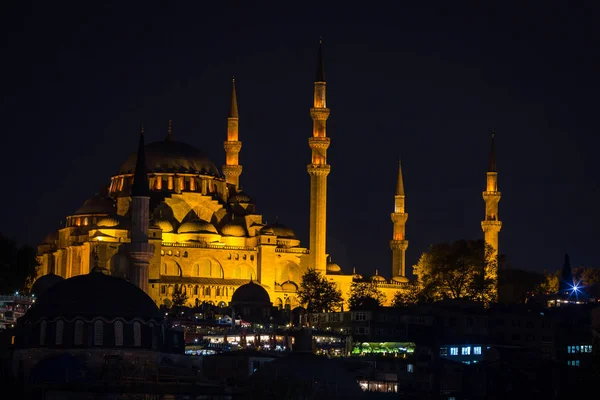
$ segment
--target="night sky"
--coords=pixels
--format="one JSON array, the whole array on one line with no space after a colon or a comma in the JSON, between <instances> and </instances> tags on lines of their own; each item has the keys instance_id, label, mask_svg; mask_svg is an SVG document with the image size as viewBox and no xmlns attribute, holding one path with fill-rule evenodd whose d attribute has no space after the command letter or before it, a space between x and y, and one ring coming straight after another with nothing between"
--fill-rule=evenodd
<instances>
[{"instance_id":1,"label":"night sky","mask_svg":"<svg viewBox=\"0 0 600 400\"><path fill-rule=\"evenodd\" d=\"M225 2L160 2L113 2L74 2L67 7L58 2L5 2L0 11L2 50L2 209L0 231L21 243L34 245L108 181L136 146L140 123L144 123L147 141L163 140L172 118L174 139L199 147L221 168L232 73L236 76L240 116L242 184L268 222L278 221L293 228L304 245L308 245L309 177L305 169L311 158L307 140L312 133L311 104L319 36L324 39L331 145L327 159L332 168L328 183L328 251L346 272L391 274L390 241L398 159L402 158L407 198L407 265L412 266L432 242L482 238L483 199L491 129L495 129L500 192L501 249L510 267L537 270L560 268L566 251L574 265L598 266L597 256L600 192L598 188L599 28L599 10L591 1L573 6L549 2L536 9L477 3L463 7L407 8L363 1L357 9L305 1L297 9L278 1L273 7L258 8Z\"/></svg>"}]
</instances>

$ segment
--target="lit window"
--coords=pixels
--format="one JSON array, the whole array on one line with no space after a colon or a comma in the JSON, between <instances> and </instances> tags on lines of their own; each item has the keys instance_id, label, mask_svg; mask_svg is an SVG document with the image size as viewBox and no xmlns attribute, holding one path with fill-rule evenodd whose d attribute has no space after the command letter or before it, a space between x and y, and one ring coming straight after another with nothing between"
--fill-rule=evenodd
<instances>
[{"instance_id":1,"label":"lit window","mask_svg":"<svg viewBox=\"0 0 600 400\"><path fill-rule=\"evenodd\" d=\"M482 350L481 346L475 346L473 349L473 354L476 355L480 355L482 354Z\"/></svg>"},{"instance_id":2,"label":"lit window","mask_svg":"<svg viewBox=\"0 0 600 400\"><path fill-rule=\"evenodd\" d=\"M471 361L462 361L463 363L468 365L471 364Z\"/></svg>"},{"instance_id":3,"label":"lit window","mask_svg":"<svg viewBox=\"0 0 600 400\"><path fill-rule=\"evenodd\" d=\"M407 372L412 373L414 372L414 365L412 364L408 364L407 367Z\"/></svg>"},{"instance_id":4,"label":"lit window","mask_svg":"<svg viewBox=\"0 0 600 400\"><path fill-rule=\"evenodd\" d=\"M466 346L468 347L462 347L461 351L461 355L470 355L471 352L469 351L471 350L470 346Z\"/></svg>"},{"instance_id":5,"label":"lit window","mask_svg":"<svg viewBox=\"0 0 600 400\"><path fill-rule=\"evenodd\" d=\"M450 350L450 354L451 356L455 356L458 355L458 348L456 347L451 347Z\"/></svg>"}]
</instances>

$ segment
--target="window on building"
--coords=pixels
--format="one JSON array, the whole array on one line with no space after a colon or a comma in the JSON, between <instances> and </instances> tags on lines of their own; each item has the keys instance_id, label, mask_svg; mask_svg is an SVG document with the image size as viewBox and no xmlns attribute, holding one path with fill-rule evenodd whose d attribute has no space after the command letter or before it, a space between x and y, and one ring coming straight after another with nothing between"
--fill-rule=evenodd
<instances>
[{"instance_id":1,"label":"window on building","mask_svg":"<svg viewBox=\"0 0 600 400\"><path fill-rule=\"evenodd\" d=\"M64 323L63 319L56 322L56 345L62 345L63 343Z\"/></svg>"},{"instance_id":2,"label":"window on building","mask_svg":"<svg viewBox=\"0 0 600 400\"><path fill-rule=\"evenodd\" d=\"M247 260L247 256L245 253L243 256L243 260Z\"/></svg>"},{"instance_id":3,"label":"window on building","mask_svg":"<svg viewBox=\"0 0 600 400\"><path fill-rule=\"evenodd\" d=\"M407 372L409 373L413 373L414 371L414 365L412 364L407 364Z\"/></svg>"},{"instance_id":4,"label":"window on building","mask_svg":"<svg viewBox=\"0 0 600 400\"><path fill-rule=\"evenodd\" d=\"M578 360L568 360L567 362L568 366L570 366L579 367L580 365L580 361Z\"/></svg>"},{"instance_id":5,"label":"window on building","mask_svg":"<svg viewBox=\"0 0 600 400\"><path fill-rule=\"evenodd\" d=\"M99 346L103 345L103 338L104 334L103 329L103 322L99 320L98 320L94 322L94 345Z\"/></svg>"},{"instance_id":6,"label":"window on building","mask_svg":"<svg viewBox=\"0 0 600 400\"><path fill-rule=\"evenodd\" d=\"M481 346L474 346L473 349L473 354L476 355L480 355L482 354L482 350Z\"/></svg>"},{"instance_id":7,"label":"window on building","mask_svg":"<svg viewBox=\"0 0 600 400\"><path fill-rule=\"evenodd\" d=\"M470 355L471 351L471 347L469 346L465 346L467 347L462 347L461 351L461 355Z\"/></svg>"},{"instance_id":8,"label":"window on building","mask_svg":"<svg viewBox=\"0 0 600 400\"><path fill-rule=\"evenodd\" d=\"M463 363L468 365L471 364L471 361L462 361Z\"/></svg>"},{"instance_id":9,"label":"window on building","mask_svg":"<svg viewBox=\"0 0 600 400\"><path fill-rule=\"evenodd\" d=\"M198 286L195 286L193 292L193 294L197 296L198 294Z\"/></svg>"},{"instance_id":10,"label":"window on building","mask_svg":"<svg viewBox=\"0 0 600 400\"><path fill-rule=\"evenodd\" d=\"M592 345L584 345L582 346L581 347L581 351L585 353L591 353L592 351Z\"/></svg>"},{"instance_id":11,"label":"window on building","mask_svg":"<svg viewBox=\"0 0 600 400\"><path fill-rule=\"evenodd\" d=\"M123 334L123 322L121 321L116 321L114 324L115 345L116 346L123 346L124 337Z\"/></svg>"},{"instance_id":12,"label":"window on building","mask_svg":"<svg viewBox=\"0 0 600 400\"><path fill-rule=\"evenodd\" d=\"M253 261L254 261L254 255L250 255L250 260Z\"/></svg>"},{"instance_id":13,"label":"window on building","mask_svg":"<svg viewBox=\"0 0 600 400\"><path fill-rule=\"evenodd\" d=\"M77 320L75 324L74 343L76 345L81 345L83 344L83 340L84 322L81 320Z\"/></svg>"},{"instance_id":14,"label":"window on building","mask_svg":"<svg viewBox=\"0 0 600 400\"><path fill-rule=\"evenodd\" d=\"M365 321L366 319L366 313L364 312L355 312L355 317L354 319L358 321Z\"/></svg>"},{"instance_id":15,"label":"window on building","mask_svg":"<svg viewBox=\"0 0 600 400\"><path fill-rule=\"evenodd\" d=\"M444 346L440 347L440 355L441 357L445 357L448 356L448 347Z\"/></svg>"},{"instance_id":16,"label":"window on building","mask_svg":"<svg viewBox=\"0 0 600 400\"><path fill-rule=\"evenodd\" d=\"M40 337L39 342L41 346L45 345L46 333L47 325L47 321L45 320L43 320L40 325Z\"/></svg>"},{"instance_id":17,"label":"window on building","mask_svg":"<svg viewBox=\"0 0 600 400\"><path fill-rule=\"evenodd\" d=\"M133 325L134 337L134 346L136 347L140 347L141 345L141 326L140 322L136 321L135 321Z\"/></svg>"},{"instance_id":18,"label":"window on building","mask_svg":"<svg viewBox=\"0 0 600 400\"><path fill-rule=\"evenodd\" d=\"M457 356L458 354L458 347L451 347L450 350L450 355L453 356Z\"/></svg>"},{"instance_id":19,"label":"window on building","mask_svg":"<svg viewBox=\"0 0 600 400\"><path fill-rule=\"evenodd\" d=\"M228 260L231 260L232 259L232 255L229 253L227 257Z\"/></svg>"},{"instance_id":20,"label":"window on building","mask_svg":"<svg viewBox=\"0 0 600 400\"><path fill-rule=\"evenodd\" d=\"M165 285L161 285L161 294L164 294L162 295L166 294L166 287Z\"/></svg>"}]
</instances>

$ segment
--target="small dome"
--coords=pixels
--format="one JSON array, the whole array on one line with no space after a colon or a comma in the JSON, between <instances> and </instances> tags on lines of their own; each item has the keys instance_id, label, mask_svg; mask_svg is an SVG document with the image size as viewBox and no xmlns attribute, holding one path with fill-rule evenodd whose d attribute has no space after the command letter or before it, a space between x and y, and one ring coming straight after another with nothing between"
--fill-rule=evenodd
<instances>
[{"instance_id":1,"label":"small dome","mask_svg":"<svg viewBox=\"0 0 600 400\"><path fill-rule=\"evenodd\" d=\"M392 281L400 283L408 283L409 281L409 279L404 276L394 276L392 279Z\"/></svg>"},{"instance_id":2,"label":"small dome","mask_svg":"<svg viewBox=\"0 0 600 400\"><path fill-rule=\"evenodd\" d=\"M183 223L179 228L177 232L181 234L184 233L209 233L218 234L217 229L213 225L208 222L199 220L193 221Z\"/></svg>"},{"instance_id":3,"label":"small dome","mask_svg":"<svg viewBox=\"0 0 600 400\"><path fill-rule=\"evenodd\" d=\"M261 286L255 283L251 280L250 282L241 286L233 293L231 301L232 304L239 303L258 303L269 304L271 303L269 295L267 291Z\"/></svg>"},{"instance_id":4,"label":"small dome","mask_svg":"<svg viewBox=\"0 0 600 400\"><path fill-rule=\"evenodd\" d=\"M39 278L34 282L31 288L31 293L38 297L47 290L51 287L60 282L65 280L62 277L53 273L50 273Z\"/></svg>"},{"instance_id":5,"label":"small dome","mask_svg":"<svg viewBox=\"0 0 600 400\"><path fill-rule=\"evenodd\" d=\"M337 273L341 272L341 267L336 263L331 262L329 263L328 263L326 268L327 272L333 272Z\"/></svg>"},{"instance_id":6,"label":"small dome","mask_svg":"<svg viewBox=\"0 0 600 400\"><path fill-rule=\"evenodd\" d=\"M371 277L371 280L379 282L385 282L386 280L383 276L377 275Z\"/></svg>"},{"instance_id":7,"label":"small dome","mask_svg":"<svg viewBox=\"0 0 600 400\"><path fill-rule=\"evenodd\" d=\"M273 229L269 226L267 225L260 229L259 234L264 235L273 235L275 234Z\"/></svg>"},{"instance_id":8,"label":"small dome","mask_svg":"<svg viewBox=\"0 0 600 400\"><path fill-rule=\"evenodd\" d=\"M236 221L232 221L225 225L222 229L222 234L226 236L240 237L244 237L246 236L246 232L245 228L241 225L241 223Z\"/></svg>"},{"instance_id":9,"label":"small dome","mask_svg":"<svg viewBox=\"0 0 600 400\"><path fill-rule=\"evenodd\" d=\"M290 281L286 281L281 285L281 289L284 291L289 291L296 292L298 288L296 284Z\"/></svg>"},{"instance_id":10,"label":"small dome","mask_svg":"<svg viewBox=\"0 0 600 400\"><path fill-rule=\"evenodd\" d=\"M154 222L154 225L161 229L164 233L172 233L174 230L173 224L170 221L162 219L163 220L158 220Z\"/></svg>"},{"instance_id":11,"label":"small dome","mask_svg":"<svg viewBox=\"0 0 600 400\"><path fill-rule=\"evenodd\" d=\"M243 191L239 191L229 198L229 203L251 203L252 201L250 197L244 192Z\"/></svg>"},{"instance_id":12,"label":"small dome","mask_svg":"<svg viewBox=\"0 0 600 400\"><path fill-rule=\"evenodd\" d=\"M355 273L351 276L353 276L353 280L354 279L362 280L363 278L363 276L361 274Z\"/></svg>"},{"instance_id":13,"label":"small dome","mask_svg":"<svg viewBox=\"0 0 600 400\"><path fill-rule=\"evenodd\" d=\"M118 226L120 222L116 217L111 216L109 217L105 217L98 220L97 225L99 227L108 227L106 228L114 227Z\"/></svg>"},{"instance_id":14,"label":"small dome","mask_svg":"<svg viewBox=\"0 0 600 400\"><path fill-rule=\"evenodd\" d=\"M273 223L275 224L268 225L264 228L263 229L270 227L272 230L274 235L278 236L280 238L296 239L295 232L294 234L293 230L277 222Z\"/></svg>"},{"instance_id":15,"label":"small dome","mask_svg":"<svg viewBox=\"0 0 600 400\"><path fill-rule=\"evenodd\" d=\"M109 197L96 194L88 199L84 203L73 215L90 214L113 214L116 210L113 199Z\"/></svg>"},{"instance_id":16,"label":"small dome","mask_svg":"<svg viewBox=\"0 0 600 400\"><path fill-rule=\"evenodd\" d=\"M27 312L23 318L30 321L36 321L42 318L52 319L59 317L69 319L77 316L93 318L98 317L103 317L107 319L121 318L128 319L136 318L151 319L160 317L158 308L153 301L143 290L123 279L99 272L100 268L95 268L88 274L75 276L68 279L59 281L44 292Z\"/></svg>"}]
</instances>

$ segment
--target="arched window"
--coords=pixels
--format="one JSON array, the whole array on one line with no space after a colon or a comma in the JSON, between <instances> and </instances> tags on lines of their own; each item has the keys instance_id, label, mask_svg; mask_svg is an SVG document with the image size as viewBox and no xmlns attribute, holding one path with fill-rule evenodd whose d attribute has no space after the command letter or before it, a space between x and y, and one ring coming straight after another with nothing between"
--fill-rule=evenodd
<instances>
[{"instance_id":1,"label":"arched window","mask_svg":"<svg viewBox=\"0 0 600 400\"><path fill-rule=\"evenodd\" d=\"M63 343L64 323L63 319L56 322L56 345L62 345Z\"/></svg>"},{"instance_id":2,"label":"arched window","mask_svg":"<svg viewBox=\"0 0 600 400\"><path fill-rule=\"evenodd\" d=\"M94 345L99 346L103 345L103 339L104 333L103 329L104 325L102 321L98 320L94 322Z\"/></svg>"},{"instance_id":3,"label":"arched window","mask_svg":"<svg viewBox=\"0 0 600 400\"><path fill-rule=\"evenodd\" d=\"M195 286L194 289L193 293L196 297L198 294L198 286Z\"/></svg>"},{"instance_id":4,"label":"arched window","mask_svg":"<svg viewBox=\"0 0 600 400\"><path fill-rule=\"evenodd\" d=\"M235 256L235 260L239 260L239 254L236 254Z\"/></svg>"},{"instance_id":5,"label":"arched window","mask_svg":"<svg viewBox=\"0 0 600 400\"><path fill-rule=\"evenodd\" d=\"M116 321L114 324L115 346L123 346L124 337L123 334L123 322L121 321Z\"/></svg>"},{"instance_id":6,"label":"arched window","mask_svg":"<svg viewBox=\"0 0 600 400\"><path fill-rule=\"evenodd\" d=\"M41 346L45 345L46 333L47 325L47 321L45 320L43 320L40 325L40 338L39 342Z\"/></svg>"},{"instance_id":7,"label":"arched window","mask_svg":"<svg viewBox=\"0 0 600 400\"><path fill-rule=\"evenodd\" d=\"M82 345L83 343L83 338L84 322L81 320L77 320L75 324L74 343L76 345Z\"/></svg>"},{"instance_id":8,"label":"arched window","mask_svg":"<svg viewBox=\"0 0 600 400\"><path fill-rule=\"evenodd\" d=\"M141 345L141 326L140 322L136 321L135 321L133 325L134 337L134 346L136 347L140 347Z\"/></svg>"},{"instance_id":9,"label":"arched window","mask_svg":"<svg viewBox=\"0 0 600 400\"><path fill-rule=\"evenodd\" d=\"M227 257L228 260L231 260L232 258L232 256L230 252Z\"/></svg>"},{"instance_id":10,"label":"arched window","mask_svg":"<svg viewBox=\"0 0 600 400\"><path fill-rule=\"evenodd\" d=\"M221 296L221 289L222 288L218 287L216 289L216 296Z\"/></svg>"},{"instance_id":11,"label":"arched window","mask_svg":"<svg viewBox=\"0 0 600 400\"><path fill-rule=\"evenodd\" d=\"M153 323L150 323L149 326L150 329L152 334L152 347L153 349L157 349L158 345L158 330L155 328Z\"/></svg>"},{"instance_id":12,"label":"arched window","mask_svg":"<svg viewBox=\"0 0 600 400\"><path fill-rule=\"evenodd\" d=\"M205 287L204 290L204 295L207 296L211 296L211 291L210 287Z\"/></svg>"}]
</instances>

